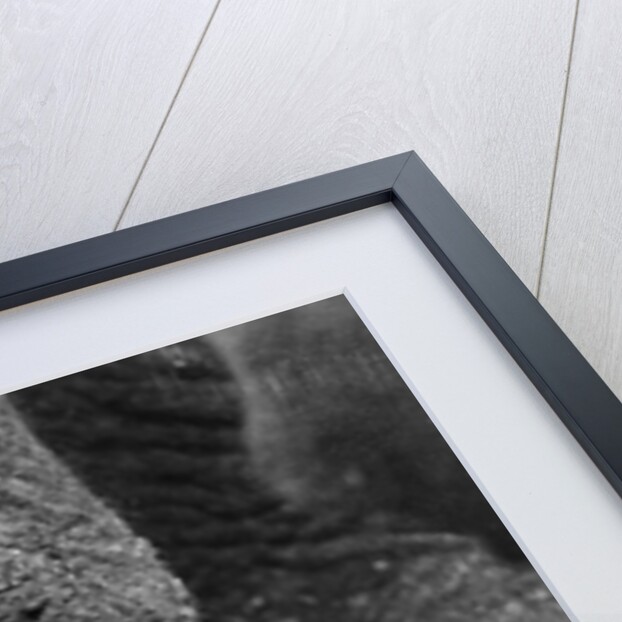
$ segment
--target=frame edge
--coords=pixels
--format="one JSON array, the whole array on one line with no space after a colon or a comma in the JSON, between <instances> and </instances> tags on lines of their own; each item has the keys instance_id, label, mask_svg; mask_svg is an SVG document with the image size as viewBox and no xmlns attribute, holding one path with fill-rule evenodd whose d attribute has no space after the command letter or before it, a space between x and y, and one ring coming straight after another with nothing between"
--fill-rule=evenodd
<instances>
[{"instance_id":1,"label":"frame edge","mask_svg":"<svg viewBox=\"0 0 622 622\"><path fill-rule=\"evenodd\" d=\"M0 264L0 311L216 250L391 201L599 469L618 494L622 497L622 404L615 395L414 151L412 151L334 172L23 257Z\"/></svg>"},{"instance_id":2,"label":"frame edge","mask_svg":"<svg viewBox=\"0 0 622 622\"><path fill-rule=\"evenodd\" d=\"M417 155L413 152L396 180L393 189L393 203L460 290L617 492L622 498L622 454L619 443L622 439L622 404L606 384L496 250Z\"/></svg>"},{"instance_id":3,"label":"frame edge","mask_svg":"<svg viewBox=\"0 0 622 622\"><path fill-rule=\"evenodd\" d=\"M0 264L0 311L198 255L390 201L394 183L412 153L407 152L371 162L212 205L5 262Z\"/></svg>"}]
</instances>

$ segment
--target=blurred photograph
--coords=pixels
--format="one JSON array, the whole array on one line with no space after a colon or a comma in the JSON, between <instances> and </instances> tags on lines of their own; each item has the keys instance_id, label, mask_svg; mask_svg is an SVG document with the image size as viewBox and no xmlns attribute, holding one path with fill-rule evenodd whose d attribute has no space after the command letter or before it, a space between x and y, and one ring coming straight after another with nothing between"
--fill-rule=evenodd
<instances>
[{"instance_id":1,"label":"blurred photograph","mask_svg":"<svg viewBox=\"0 0 622 622\"><path fill-rule=\"evenodd\" d=\"M344 296L339 296L24 389L0 398L0 621L37 621L314 622L563 622L568 618L408 387Z\"/></svg>"}]
</instances>

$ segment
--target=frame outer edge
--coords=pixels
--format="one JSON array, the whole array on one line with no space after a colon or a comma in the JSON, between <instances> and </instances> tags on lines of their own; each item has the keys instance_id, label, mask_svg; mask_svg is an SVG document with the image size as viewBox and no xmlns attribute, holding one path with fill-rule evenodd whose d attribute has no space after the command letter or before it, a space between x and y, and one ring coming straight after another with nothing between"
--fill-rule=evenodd
<instances>
[{"instance_id":1,"label":"frame outer edge","mask_svg":"<svg viewBox=\"0 0 622 622\"><path fill-rule=\"evenodd\" d=\"M552 408L620 496L622 496L622 454L619 443L622 438L622 404L542 306L417 155L413 152L397 178L393 188L393 202L399 211Z\"/></svg>"},{"instance_id":2,"label":"frame outer edge","mask_svg":"<svg viewBox=\"0 0 622 622\"><path fill-rule=\"evenodd\" d=\"M184 259L368 207L390 201L393 183L412 152L407 152L246 196L45 251L0 264L0 311Z\"/></svg>"},{"instance_id":3,"label":"frame outer edge","mask_svg":"<svg viewBox=\"0 0 622 622\"><path fill-rule=\"evenodd\" d=\"M411 151L111 233L0 264L0 311L230 246L393 200L395 206L605 476L622 497L622 404L422 161Z\"/></svg>"}]
</instances>

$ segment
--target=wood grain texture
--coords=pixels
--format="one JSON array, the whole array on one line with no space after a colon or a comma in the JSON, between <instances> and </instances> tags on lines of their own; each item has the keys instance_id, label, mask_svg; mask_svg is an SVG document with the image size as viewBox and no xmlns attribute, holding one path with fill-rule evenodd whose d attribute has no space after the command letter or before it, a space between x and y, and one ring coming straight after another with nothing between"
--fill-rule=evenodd
<instances>
[{"instance_id":1,"label":"wood grain texture","mask_svg":"<svg viewBox=\"0 0 622 622\"><path fill-rule=\"evenodd\" d=\"M180 5L162 0L130 0L126 2L70 1L37 2L10 0L0 4L0 261L109 231L113 229L212 12L216 0L187 0Z\"/></svg>"},{"instance_id":2,"label":"wood grain texture","mask_svg":"<svg viewBox=\"0 0 622 622\"><path fill-rule=\"evenodd\" d=\"M599 2L582 2L579 11L565 114L541 287L541 301L617 395L622 398L622 127L620 123L620 110L622 106L622 49L619 43L622 26L622 5L614 0Z\"/></svg>"},{"instance_id":3,"label":"wood grain texture","mask_svg":"<svg viewBox=\"0 0 622 622\"><path fill-rule=\"evenodd\" d=\"M120 225L128 226L414 148L530 287L536 283L574 12L574 1L530 2L375 1L302 2L223 0Z\"/></svg>"}]
</instances>

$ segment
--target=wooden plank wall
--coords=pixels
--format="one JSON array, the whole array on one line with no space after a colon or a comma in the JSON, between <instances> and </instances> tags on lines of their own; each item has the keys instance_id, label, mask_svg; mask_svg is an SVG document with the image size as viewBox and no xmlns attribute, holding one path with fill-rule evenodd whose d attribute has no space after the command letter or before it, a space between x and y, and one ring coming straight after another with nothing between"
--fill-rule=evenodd
<instances>
[{"instance_id":1,"label":"wooden plank wall","mask_svg":"<svg viewBox=\"0 0 622 622\"><path fill-rule=\"evenodd\" d=\"M267 0L186 0L178 5L161 1L131 0L122 4L58 1L40 5L11 0L0 7L0 261L405 150L416 150L613 388L622 398L622 211L619 207L622 132L618 118L622 95L622 48L617 44L622 27L622 6L614 0L590 3L577 0L456 2L448 0L319 0L315 2Z\"/></svg>"},{"instance_id":2,"label":"wooden plank wall","mask_svg":"<svg viewBox=\"0 0 622 622\"><path fill-rule=\"evenodd\" d=\"M577 25L549 226L543 266L540 298L544 305L615 392L622 398L622 48L622 4L613 0L581 3Z\"/></svg>"},{"instance_id":3,"label":"wooden plank wall","mask_svg":"<svg viewBox=\"0 0 622 622\"><path fill-rule=\"evenodd\" d=\"M183 0L182 9L168 0L126 0L119 2L56 0L35 3L18 0L0 1L0 261L113 230L196 47L214 6L214 0Z\"/></svg>"}]
</instances>

